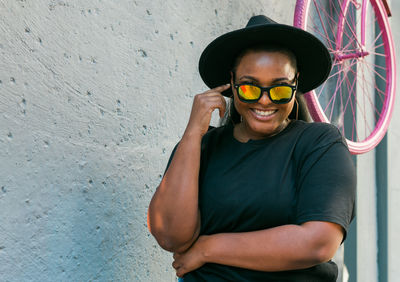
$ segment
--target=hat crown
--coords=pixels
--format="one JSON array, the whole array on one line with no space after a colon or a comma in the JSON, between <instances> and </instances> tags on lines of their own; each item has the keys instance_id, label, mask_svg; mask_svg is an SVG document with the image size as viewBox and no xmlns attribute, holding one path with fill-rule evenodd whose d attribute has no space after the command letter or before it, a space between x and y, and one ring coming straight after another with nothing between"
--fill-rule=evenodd
<instances>
[{"instance_id":1,"label":"hat crown","mask_svg":"<svg viewBox=\"0 0 400 282\"><path fill-rule=\"evenodd\" d=\"M258 15L256 16L251 17L246 26L246 28L259 25L274 24L278 23L269 18L264 15Z\"/></svg>"}]
</instances>

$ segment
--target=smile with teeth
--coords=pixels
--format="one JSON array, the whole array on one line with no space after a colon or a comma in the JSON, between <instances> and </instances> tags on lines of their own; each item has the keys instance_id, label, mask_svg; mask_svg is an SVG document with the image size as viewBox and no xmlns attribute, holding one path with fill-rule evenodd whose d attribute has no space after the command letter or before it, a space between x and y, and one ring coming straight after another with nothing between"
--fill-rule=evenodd
<instances>
[{"instance_id":1,"label":"smile with teeth","mask_svg":"<svg viewBox=\"0 0 400 282\"><path fill-rule=\"evenodd\" d=\"M268 116L273 114L278 110L263 110L253 109L251 110L257 114L257 115L264 116Z\"/></svg>"}]
</instances>

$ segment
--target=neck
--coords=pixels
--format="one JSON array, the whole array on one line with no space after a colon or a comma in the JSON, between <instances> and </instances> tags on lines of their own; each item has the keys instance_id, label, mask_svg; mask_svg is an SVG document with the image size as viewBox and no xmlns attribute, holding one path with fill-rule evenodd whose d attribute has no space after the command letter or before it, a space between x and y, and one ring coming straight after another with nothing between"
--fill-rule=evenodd
<instances>
[{"instance_id":1,"label":"neck","mask_svg":"<svg viewBox=\"0 0 400 282\"><path fill-rule=\"evenodd\" d=\"M234 136L238 141L242 142L246 142L251 139L255 140L264 139L274 136L278 134L285 129L290 122L290 120L286 119L277 127L275 131L269 134L265 135L253 136L249 136L249 134L247 134L246 126L244 122L243 121L240 123L235 125L234 130Z\"/></svg>"}]
</instances>

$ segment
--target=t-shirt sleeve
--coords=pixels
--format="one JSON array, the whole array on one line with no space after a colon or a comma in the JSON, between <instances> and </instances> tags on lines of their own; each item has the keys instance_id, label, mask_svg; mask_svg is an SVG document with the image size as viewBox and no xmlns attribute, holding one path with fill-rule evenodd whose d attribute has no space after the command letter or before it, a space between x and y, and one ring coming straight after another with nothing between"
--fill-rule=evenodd
<instances>
[{"instance_id":1,"label":"t-shirt sleeve","mask_svg":"<svg viewBox=\"0 0 400 282\"><path fill-rule=\"evenodd\" d=\"M350 223L354 216L354 207L356 191L356 174L354 165L344 139L336 128L332 126L321 126L316 132L312 133L308 142L304 149L305 154L303 156L299 171L296 212L296 223L299 224L309 221L326 221L336 223L342 226L345 231L344 240Z\"/></svg>"},{"instance_id":2,"label":"t-shirt sleeve","mask_svg":"<svg viewBox=\"0 0 400 282\"><path fill-rule=\"evenodd\" d=\"M173 149L169 158L166 168L164 172L164 176L169 167L174 155L179 144L179 142L178 142ZM202 140L201 150L204 151L204 149L208 140L208 136L206 133L206 135ZM210 126L209 127L207 133L211 131L211 130L215 128L216 127Z\"/></svg>"},{"instance_id":3,"label":"t-shirt sleeve","mask_svg":"<svg viewBox=\"0 0 400 282\"><path fill-rule=\"evenodd\" d=\"M179 144L179 142L178 142L173 149L169 158L167 165L165 169L164 174L164 176L169 167L174 155Z\"/></svg>"}]
</instances>

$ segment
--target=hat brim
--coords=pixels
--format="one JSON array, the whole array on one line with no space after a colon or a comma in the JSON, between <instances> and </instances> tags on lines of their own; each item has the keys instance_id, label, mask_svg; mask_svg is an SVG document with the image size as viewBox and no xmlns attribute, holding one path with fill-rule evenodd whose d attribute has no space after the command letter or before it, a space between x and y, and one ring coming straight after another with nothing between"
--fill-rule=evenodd
<instances>
[{"instance_id":1,"label":"hat brim","mask_svg":"<svg viewBox=\"0 0 400 282\"><path fill-rule=\"evenodd\" d=\"M298 88L300 92L305 93L314 89L323 83L329 75L332 65L332 61L329 52L322 42L312 34L298 28L281 24L269 24L244 28L227 33L217 38L206 47L201 56L199 62L199 68L200 76L208 87L213 88L230 82L230 73L234 61L240 52L252 46L260 44L266 44L277 45L285 47L292 51L296 57L299 74ZM228 97L232 96L231 88L221 93Z\"/></svg>"}]
</instances>

